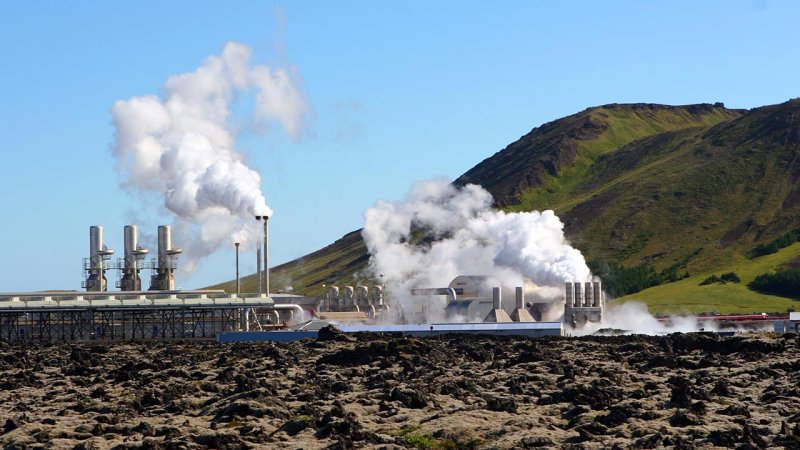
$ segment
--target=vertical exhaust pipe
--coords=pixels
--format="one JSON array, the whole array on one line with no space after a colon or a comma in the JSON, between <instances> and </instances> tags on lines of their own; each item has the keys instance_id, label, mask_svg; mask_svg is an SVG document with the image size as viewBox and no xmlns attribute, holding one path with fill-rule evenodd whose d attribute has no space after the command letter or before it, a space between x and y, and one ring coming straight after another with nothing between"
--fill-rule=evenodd
<instances>
[{"instance_id":1,"label":"vertical exhaust pipe","mask_svg":"<svg viewBox=\"0 0 800 450\"><path fill-rule=\"evenodd\" d=\"M261 284L261 245L259 241L257 248L257 277L258 293L261 294L262 287Z\"/></svg>"},{"instance_id":2,"label":"vertical exhaust pipe","mask_svg":"<svg viewBox=\"0 0 800 450\"><path fill-rule=\"evenodd\" d=\"M264 292L269 298L269 232L269 216L264 216Z\"/></svg>"},{"instance_id":3,"label":"vertical exhaust pipe","mask_svg":"<svg viewBox=\"0 0 800 450\"><path fill-rule=\"evenodd\" d=\"M113 250L107 248L103 243L103 226L96 225L90 227L90 254L84 268L88 272L87 277L83 284L87 291L107 291L107 280L105 276L105 259L113 253Z\"/></svg>"},{"instance_id":4,"label":"vertical exhaust pipe","mask_svg":"<svg viewBox=\"0 0 800 450\"><path fill-rule=\"evenodd\" d=\"M236 241L235 246L235 252L236 274L236 291L237 297L240 297L240 274L239 255L239 251L240 243Z\"/></svg>"},{"instance_id":5,"label":"vertical exhaust pipe","mask_svg":"<svg viewBox=\"0 0 800 450\"><path fill-rule=\"evenodd\" d=\"M171 237L171 226L167 225L158 226L158 249L156 273L151 278L151 283L150 290L155 290L170 291L175 289L175 283L174 272L176 268L175 260L178 254L183 251L179 248L173 247Z\"/></svg>"},{"instance_id":6,"label":"vertical exhaust pipe","mask_svg":"<svg viewBox=\"0 0 800 450\"><path fill-rule=\"evenodd\" d=\"M140 268L139 261L143 259L149 251L138 246L138 229L136 225L126 225L124 228L124 263L122 268L123 274L119 284L122 291L142 291L141 278L139 274Z\"/></svg>"}]
</instances>

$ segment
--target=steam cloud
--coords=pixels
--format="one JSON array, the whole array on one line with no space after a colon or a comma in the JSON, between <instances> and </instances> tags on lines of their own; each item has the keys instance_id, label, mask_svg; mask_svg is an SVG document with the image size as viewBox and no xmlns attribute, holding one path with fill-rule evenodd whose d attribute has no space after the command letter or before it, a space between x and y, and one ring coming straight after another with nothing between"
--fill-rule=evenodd
<instances>
[{"instance_id":1,"label":"steam cloud","mask_svg":"<svg viewBox=\"0 0 800 450\"><path fill-rule=\"evenodd\" d=\"M446 287L457 275L489 275L505 286L522 286L525 277L541 288L537 293L542 297L561 298L565 281L590 281L591 274L580 252L569 245L564 236L562 223L553 211L509 213L492 209L492 195L481 187L472 184L458 189L443 178L414 184L403 202L396 203L381 201L365 212L365 225L362 233L371 256L370 267L375 274L383 274L394 299L402 301L412 287ZM415 246L409 242L419 236L417 230L425 231L433 240Z\"/></svg>"},{"instance_id":2,"label":"steam cloud","mask_svg":"<svg viewBox=\"0 0 800 450\"><path fill-rule=\"evenodd\" d=\"M194 72L172 76L164 83L162 96L143 96L115 102L111 111L117 134L113 151L123 186L132 190L162 195L165 208L176 215L182 231L181 238L187 244L188 270L192 269L199 259L234 240L246 245L258 238L253 215L273 215L260 188L261 179L258 173L247 165L243 156L235 148L236 142L230 122L232 101L239 95L253 95L254 103L251 120L254 126L261 127L276 122L290 135L296 137L301 131L308 107L293 70L249 65L251 50L247 46L236 43L226 43L221 56L211 56Z\"/></svg>"}]
</instances>

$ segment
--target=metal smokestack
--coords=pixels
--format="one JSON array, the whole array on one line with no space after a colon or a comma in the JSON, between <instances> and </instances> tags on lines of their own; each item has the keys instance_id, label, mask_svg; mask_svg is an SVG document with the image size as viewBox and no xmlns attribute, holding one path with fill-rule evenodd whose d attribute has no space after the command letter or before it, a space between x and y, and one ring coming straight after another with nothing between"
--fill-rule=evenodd
<instances>
[{"instance_id":1,"label":"metal smokestack","mask_svg":"<svg viewBox=\"0 0 800 450\"><path fill-rule=\"evenodd\" d=\"M262 294L262 280L261 259L261 244L260 240L257 240L257 274L258 294ZM255 219L260 222L262 216L256 214Z\"/></svg>"},{"instance_id":2,"label":"metal smokestack","mask_svg":"<svg viewBox=\"0 0 800 450\"><path fill-rule=\"evenodd\" d=\"M269 235L269 216L264 216L264 293L269 297Z\"/></svg>"},{"instance_id":3,"label":"metal smokestack","mask_svg":"<svg viewBox=\"0 0 800 450\"><path fill-rule=\"evenodd\" d=\"M113 250L107 249L103 243L103 226L90 226L90 255L87 261L84 262L84 268L88 273L87 277L83 284L87 291L107 291L107 280L105 276L105 261L107 257L113 254Z\"/></svg>"},{"instance_id":4,"label":"metal smokestack","mask_svg":"<svg viewBox=\"0 0 800 450\"><path fill-rule=\"evenodd\" d=\"M235 245L235 250L236 272L236 292L238 298L240 295L240 276L239 253L239 249L240 243L236 242Z\"/></svg>"},{"instance_id":5,"label":"metal smokestack","mask_svg":"<svg viewBox=\"0 0 800 450\"><path fill-rule=\"evenodd\" d=\"M182 252L182 249L172 247L171 234L171 227L167 225L158 226L158 250L156 272L151 278L151 283L150 290L175 290L174 271L176 267L175 261L175 257Z\"/></svg>"},{"instance_id":6,"label":"metal smokestack","mask_svg":"<svg viewBox=\"0 0 800 450\"><path fill-rule=\"evenodd\" d=\"M126 225L124 228L124 259L122 267L122 276L119 287L124 291L141 291L141 279L139 275L140 267L139 263L149 251L147 249L143 249L138 246L138 231L136 225Z\"/></svg>"}]
</instances>

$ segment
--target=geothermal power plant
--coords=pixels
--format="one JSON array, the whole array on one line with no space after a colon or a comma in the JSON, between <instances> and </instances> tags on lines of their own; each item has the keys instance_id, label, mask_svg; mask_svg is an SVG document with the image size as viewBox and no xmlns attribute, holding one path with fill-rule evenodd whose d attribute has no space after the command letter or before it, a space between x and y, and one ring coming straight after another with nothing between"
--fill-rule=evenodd
<instances>
[{"instance_id":1,"label":"geothermal power plant","mask_svg":"<svg viewBox=\"0 0 800 450\"><path fill-rule=\"evenodd\" d=\"M216 339L222 342L273 340L292 340L315 336L322 327L332 324L344 332L369 332L424 336L452 333L539 336L568 334L589 324L601 324L604 318L606 304L601 282L565 282L562 301L544 300L528 293L536 286L507 287L486 276L457 276L447 286L412 289L409 293L413 301L392 304L383 285L326 286L321 298L269 292L268 248L268 216L256 216L259 223L263 220L263 252L259 241L257 252L258 293L239 293L239 248L236 244L236 293L227 293L221 290L175 290L175 274L181 249L173 245L171 226L163 225L157 228L157 248L149 261L150 250L139 246L137 225L126 225L123 230L124 246L122 257L112 261L113 250L104 245L103 226L91 226L89 230L89 255L83 262L82 291L51 291L20 293L0 293L0 340L11 342L109 341L167 339ZM109 290L109 271L116 272L116 291ZM149 279L142 280L142 270L150 271ZM800 317L792 317L791 326L797 327Z\"/></svg>"}]
</instances>

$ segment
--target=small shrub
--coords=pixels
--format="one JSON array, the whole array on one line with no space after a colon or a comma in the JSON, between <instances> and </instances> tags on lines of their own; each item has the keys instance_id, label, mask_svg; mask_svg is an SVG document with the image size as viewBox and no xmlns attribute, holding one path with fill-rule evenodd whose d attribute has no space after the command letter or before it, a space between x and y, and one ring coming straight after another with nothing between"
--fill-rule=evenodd
<instances>
[{"instance_id":1,"label":"small shrub","mask_svg":"<svg viewBox=\"0 0 800 450\"><path fill-rule=\"evenodd\" d=\"M708 285L715 283L719 283L724 284L729 282L734 283L738 283L741 281L738 275L734 272L723 273L722 276L712 275L708 277L700 283L701 286Z\"/></svg>"},{"instance_id":2,"label":"small shrub","mask_svg":"<svg viewBox=\"0 0 800 450\"><path fill-rule=\"evenodd\" d=\"M741 280L738 275L734 272L729 272L721 275L720 279L724 282L726 282L739 283Z\"/></svg>"}]
</instances>

